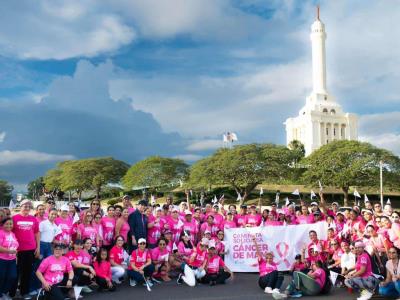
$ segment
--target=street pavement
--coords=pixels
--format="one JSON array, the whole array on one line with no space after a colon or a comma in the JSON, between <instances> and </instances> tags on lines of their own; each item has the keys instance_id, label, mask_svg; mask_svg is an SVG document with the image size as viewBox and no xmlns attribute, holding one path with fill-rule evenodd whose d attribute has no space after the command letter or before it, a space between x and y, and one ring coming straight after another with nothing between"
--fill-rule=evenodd
<instances>
[{"instance_id":1,"label":"street pavement","mask_svg":"<svg viewBox=\"0 0 400 300\"><path fill-rule=\"evenodd\" d=\"M124 282L115 292L104 292L100 293L96 292L84 295L84 299L93 300L121 300L125 299L166 300L194 299L203 300L219 300L230 299L253 300L264 299L273 300L272 296L264 293L258 286L258 274L236 273L233 280L228 280L226 284L213 286L205 285L198 285L195 287L190 287L185 284L177 285L175 279L167 283L155 284L150 292L143 286L130 287L128 283ZM300 299L311 299L318 300L322 299L341 300L354 300L360 295L356 294L350 294L344 289L334 288L330 294L321 296L307 297L303 297ZM282 287L285 287L289 278L285 278L285 282Z\"/></svg>"}]
</instances>

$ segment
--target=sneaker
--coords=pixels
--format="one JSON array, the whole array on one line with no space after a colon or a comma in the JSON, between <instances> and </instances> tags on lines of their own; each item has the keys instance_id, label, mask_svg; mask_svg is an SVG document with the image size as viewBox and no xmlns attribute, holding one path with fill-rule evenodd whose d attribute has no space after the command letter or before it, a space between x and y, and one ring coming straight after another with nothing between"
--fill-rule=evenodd
<instances>
[{"instance_id":1,"label":"sneaker","mask_svg":"<svg viewBox=\"0 0 400 300\"><path fill-rule=\"evenodd\" d=\"M276 288L272 290L272 293L280 293L280 290L277 288Z\"/></svg>"},{"instance_id":2,"label":"sneaker","mask_svg":"<svg viewBox=\"0 0 400 300\"><path fill-rule=\"evenodd\" d=\"M302 297L302 293L298 291L296 291L294 292L290 295L292 298L298 298Z\"/></svg>"},{"instance_id":3,"label":"sneaker","mask_svg":"<svg viewBox=\"0 0 400 300\"><path fill-rule=\"evenodd\" d=\"M35 291L31 291L29 294L29 296L31 296L32 297L37 295L38 294L37 290L33 290Z\"/></svg>"},{"instance_id":4,"label":"sneaker","mask_svg":"<svg viewBox=\"0 0 400 300\"><path fill-rule=\"evenodd\" d=\"M356 298L358 299L356 300L362 300L365 295L366 290L364 288L362 291L361 289L360 296Z\"/></svg>"},{"instance_id":5,"label":"sneaker","mask_svg":"<svg viewBox=\"0 0 400 300\"><path fill-rule=\"evenodd\" d=\"M147 280L148 285L151 287L154 285L151 280Z\"/></svg>"},{"instance_id":6,"label":"sneaker","mask_svg":"<svg viewBox=\"0 0 400 300\"><path fill-rule=\"evenodd\" d=\"M362 293L362 296L357 299L361 300L368 300L372 298L373 294L373 293L367 290L366 289L363 295Z\"/></svg>"},{"instance_id":7,"label":"sneaker","mask_svg":"<svg viewBox=\"0 0 400 300\"><path fill-rule=\"evenodd\" d=\"M272 295L273 298L277 300L284 299L288 298L286 297L288 296L284 293L278 293L274 292Z\"/></svg>"},{"instance_id":8,"label":"sneaker","mask_svg":"<svg viewBox=\"0 0 400 300\"><path fill-rule=\"evenodd\" d=\"M82 288L82 292L86 293L90 293L94 291L87 286L85 286Z\"/></svg>"},{"instance_id":9,"label":"sneaker","mask_svg":"<svg viewBox=\"0 0 400 300\"><path fill-rule=\"evenodd\" d=\"M28 295L30 294L24 294L26 295L22 295L22 299L25 300L31 300L32 296Z\"/></svg>"},{"instance_id":10,"label":"sneaker","mask_svg":"<svg viewBox=\"0 0 400 300\"><path fill-rule=\"evenodd\" d=\"M130 285L131 287L135 287L137 284L137 283L134 279L130 279Z\"/></svg>"},{"instance_id":11,"label":"sneaker","mask_svg":"<svg viewBox=\"0 0 400 300\"><path fill-rule=\"evenodd\" d=\"M268 294L272 294L273 291L271 287L266 287L264 291L264 292Z\"/></svg>"},{"instance_id":12,"label":"sneaker","mask_svg":"<svg viewBox=\"0 0 400 300\"><path fill-rule=\"evenodd\" d=\"M117 279L113 281L114 283L119 285L119 284L123 283L118 279Z\"/></svg>"},{"instance_id":13,"label":"sneaker","mask_svg":"<svg viewBox=\"0 0 400 300\"><path fill-rule=\"evenodd\" d=\"M178 276L177 280L177 284L179 285L183 283L183 279L182 278L183 274L181 272Z\"/></svg>"}]
</instances>

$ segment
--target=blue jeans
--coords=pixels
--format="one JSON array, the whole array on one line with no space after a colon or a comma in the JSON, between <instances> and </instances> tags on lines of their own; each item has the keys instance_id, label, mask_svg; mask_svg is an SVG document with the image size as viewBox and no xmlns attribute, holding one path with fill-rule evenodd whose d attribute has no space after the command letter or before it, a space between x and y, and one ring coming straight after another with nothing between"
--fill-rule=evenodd
<instances>
[{"instance_id":1,"label":"blue jeans","mask_svg":"<svg viewBox=\"0 0 400 300\"><path fill-rule=\"evenodd\" d=\"M52 243L42 242L41 240L40 245L40 253L41 259L44 259L52 255Z\"/></svg>"},{"instance_id":2,"label":"blue jeans","mask_svg":"<svg viewBox=\"0 0 400 300\"><path fill-rule=\"evenodd\" d=\"M132 270L128 270L127 272L129 277L130 278L134 280L138 283L143 283L144 281L143 275L136 271ZM151 277L155 270L155 268L153 264L150 265L144 268L144 276L147 277Z\"/></svg>"},{"instance_id":3,"label":"blue jeans","mask_svg":"<svg viewBox=\"0 0 400 300\"><path fill-rule=\"evenodd\" d=\"M17 271L16 260L4 260L0 259L0 296L3 294L7 294L11 289L17 279Z\"/></svg>"},{"instance_id":4,"label":"blue jeans","mask_svg":"<svg viewBox=\"0 0 400 300\"><path fill-rule=\"evenodd\" d=\"M400 293L400 282L399 280L395 282L391 282L384 286L379 287L379 294L388 297L399 297Z\"/></svg>"}]
</instances>

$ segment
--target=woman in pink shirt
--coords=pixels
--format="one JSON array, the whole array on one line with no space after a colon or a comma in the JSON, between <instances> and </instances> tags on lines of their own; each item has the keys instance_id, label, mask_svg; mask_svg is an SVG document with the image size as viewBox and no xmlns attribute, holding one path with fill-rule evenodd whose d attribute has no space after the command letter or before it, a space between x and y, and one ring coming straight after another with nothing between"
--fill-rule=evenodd
<instances>
[{"instance_id":1,"label":"woman in pink shirt","mask_svg":"<svg viewBox=\"0 0 400 300\"><path fill-rule=\"evenodd\" d=\"M98 291L108 290L109 291L115 291L117 287L113 284L112 280L111 269L111 265L109 259L108 252L106 248L101 247L98 252L97 255L95 262L93 263L94 269L96 273L96 281L99 287L98 286Z\"/></svg>"},{"instance_id":2,"label":"woman in pink shirt","mask_svg":"<svg viewBox=\"0 0 400 300\"><path fill-rule=\"evenodd\" d=\"M161 278L164 281L171 281L171 279L168 274L170 269L169 260L169 255L170 255L168 250L166 247L167 243L166 239L162 238L158 241L158 246L155 248L151 250L151 255L152 261L155 267L155 271L153 275L153 277L157 278Z\"/></svg>"},{"instance_id":3,"label":"woman in pink shirt","mask_svg":"<svg viewBox=\"0 0 400 300\"><path fill-rule=\"evenodd\" d=\"M181 261L186 262L186 264L189 260L192 254L194 249L192 240L190 235L188 232L184 231L182 234L181 239L178 245L178 251L177 255Z\"/></svg>"},{"instance_id":4,"label":"woman in pink shirt","mask_svg":"<svg viewBox=\"0 0 400 300\"><path fill-rule=\"evenodd\" d=\"M298 224L308 224L312 223L312 218L309 213L308 207L306 205L302 205L304 206L301 206L301 215L299 216L297 216L297 220Z\"/></svg>"},{"instance_id":5,"label":"woman in pink shirt","mask_svg":"<svg viewBox=\"0 0 400 300\"><path fill-rule=\"evenodd\" d=\"M37 278L40 280L45 291L47 299L56 300L64 300L65 296L64 293L65 289L60 287L67 287L67 289L71 288L73 284L74 274L73 269L70 262L67 257L62 256L63 250L63 245L59 244L54 244L54 254L44 259L41 263L36 273Z\"/></svg>"},{"instance_id":6,"label":"woman in pink shirt","mask_svg":"<svg viewBox=\"0 0 400 300\"><path fill-rule=\"evenodd\" d=\"M270 294L275 293L280 293L280 288L284 279L282 275L278 273L277 265L273 260L274 256L272 252L268 252L263 256L258 245L255 237L252 239L256 249L256 253L258 261L259 271L260 275L258 283L261 289L263 289L266 293Z\"/></svg>"},{"instance_id":7,"label":"woman in pink shirt","mask_svg":"<svg viewBox=\"0 0 400 300\"><path fill-rule=\"evenodd\" d=\"M146 241L143 237L138 240L138 248L132 252L128 268L128 275L130 279L130 286L136 286L139 282L139 284L144 283L145 279L149 280L153 273L155 269L151 259L150 251L146 249Z\"/></svg>"},{"instance_id":8,"label":"woman in pink shirt","mask_svg":"<svg viewBox=\"0 0 400 300\"><path fill-rule=\"evenodd\" d=\"M234 221L234 217L232 213L229 210L226 215L226 219L224 221L221 229L225 229L236 228L237 226L236 222Z\"/></svg>"},{"instance_id":9,"label":"woman in pink shirt","mask_svg":"<svg viewBox=\"0 0 400 300\"><path fill-rule=\"evenodd\" d=\"M114 206L109 206L107 209L107 215L102 218L101 222L103 234L103 245L106 249L110 250L112 247L113 241L114 241L116 221L114 217Z\"/></svg>"},{"instance_id":10,"label":"woman in pink shirt","mask_svg":"<svg viewBox=\"0 0 400 300\"><path fill-rule=\"evenodd\" d=\"M149 244L149 248L151 249L157 246L157 242L161 236L163 231L165 227L166 222L164 218L162 218L162 208L158 206L155 210L154 214L151 214L148 219L148 223L147 225L148 229L147 234L147 240Z\"/></svg>"},{"instance_id":11,"label":"woman in pink shirt","mask_svg":"<svg viewBox=\"0 0 400 300\"><path fill-rule=\"evenodd\" d=\"M8 295L17 277L16 253L19 245L17 239L12 231L13 227L13 222L11 218L5 218L0 223L2 228L0 231L0 297L3 297L4 299L8 299Z\"/></svg>"},{"instance_id":12,"label":"woman in pink shirt","mask_svg":"<svg viewBox=\"0 0 400 300\"><path fill-rule=\"evenodd\" d=\"M121 283L120 279L124 277L125 273L125 270L127 266L125 262L124 263L125 252L124 248L123 248L125 240L122 236L117 236L115 240L115 244L110 251L109 254L110 261L111 265L112 279L115 283L119 284Z\"/></svg>"},{"instance_id":13,"label":"woman in pink shirt","mask_svg":"<svg viewBox=\"0 0 400 300\"><path fill-rule=\"evenodd\" d=\"M38 222L39 223L47 219L47 216L45 214L46 210L44 205L43 204L39 204L36 208L36 211L35 216Z\"/></svg>"},{"instance_id":14,"label":"woman in pink shirt","mask_svg":"<svg viewBox=\"0 0 400 300\"><path fill-rule=\"evenodd\" d=\"M130 229L128 222L129 213L127 208L124 208L122 212L121 216L116 222L115 230L115 234L116 236L121 235L124 239L126 242L128 239L128 233Z\"/></svg>"},{"instance_id":15,"label":"woman in pink shirt","mask_svg":"<svg viewBox=\"0 0 400 300\"><path fill-rule=\"evenodd\" d=\"M223 284L228 278L233 277L233 272L227 267L222 259L218 254L215 245L215 241L210 241L209 244L208 254L206 266L206 274L201 280L202 283L209 284L212 286L218 284Z\"/></svg>"},{"instance_id":16,"label":"woman in pink shirt","mask_svg":"<svg viewBox=\"0 0 400 300\"><path fill-rule=\"evenodd\" d=\"M247 216L246 221L246 227L256 227L260 226L261 222L261 215L257 213L255 204L250 207L250 212Z\"/></svg>"},{"instance_id":17,"label":"woman in pink shirt","mask_svg":"<svg viewBox=\"0 0 400 300\"><path fill-rule=\"evenodd\" d=\"M373 295L375 290L379 283L379 280L373 276L372 269L372 261L370 256L365 250L365 244L362 242L355 242L355 250L357 257L355 269L347 274L345 278L345 285L350 288L356 291L362 290L361 297L358 299L366 300L370 299Z\"/></svg>"},{"instance_id":18,"label":"woman in pink shirt","mask_svg":"<svg viewBox=\"0 0 400 300\"><path fill-rule=\"evenodd\" d=\"M71 243L72 237L72 232L73 222L71 218L70 218L68 214L69 208L67 205L62 205L60 214L54 221L56 225L58 225L62 232L55 237L55 242L58 243L62 244L67 247L69 247Z\"/></svg>"},{"instance_id":19,"label":"woman in pink shirt","mask_svg":"<svg viewBox=\"0 0 400 300\"><path fill-rule=\"evenodd\" d=\"M92 224L96 230L97 232L99 241L97 245L97 246L101 247L99 246L103 245L103 230L101 220L102 220L102 216L100 213L96 213L94 216L94 218Z\"/></svg>"},{"instance_id":20,"label":"woman in pink shirt","mask_svg":"<svg viewBox=\"0 0 400 300\"><path fill-rule=\"evenodd\" d=\"M84 213L83 222L78 227L77 235L77 239L81 239L82 240L86 238L90 238L95 245L99 245L99 236L95 226L92 225L93 217L93 213L89 210Z\"/></svg>"}]
</instances>

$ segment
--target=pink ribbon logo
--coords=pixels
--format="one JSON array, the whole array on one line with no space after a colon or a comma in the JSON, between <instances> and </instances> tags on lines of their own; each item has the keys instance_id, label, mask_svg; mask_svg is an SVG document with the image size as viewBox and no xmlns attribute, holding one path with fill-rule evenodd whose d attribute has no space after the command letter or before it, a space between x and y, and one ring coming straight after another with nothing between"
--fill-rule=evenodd
<instances>
[{"instance_id":1,"label":"pink ribbon logo","mask_svg":"<svg viewBox=\"0 0 400 300\"><path fill-rule=\"evenodd\" d=\"M276 245L276 249L278 254L281 259L279 262L277 262L278 265L283 261L288 269L290 266L290 264L287 258L289 250L289 246L288 244L284 242L281 242Z\"/></svg>"}]
</instances>

